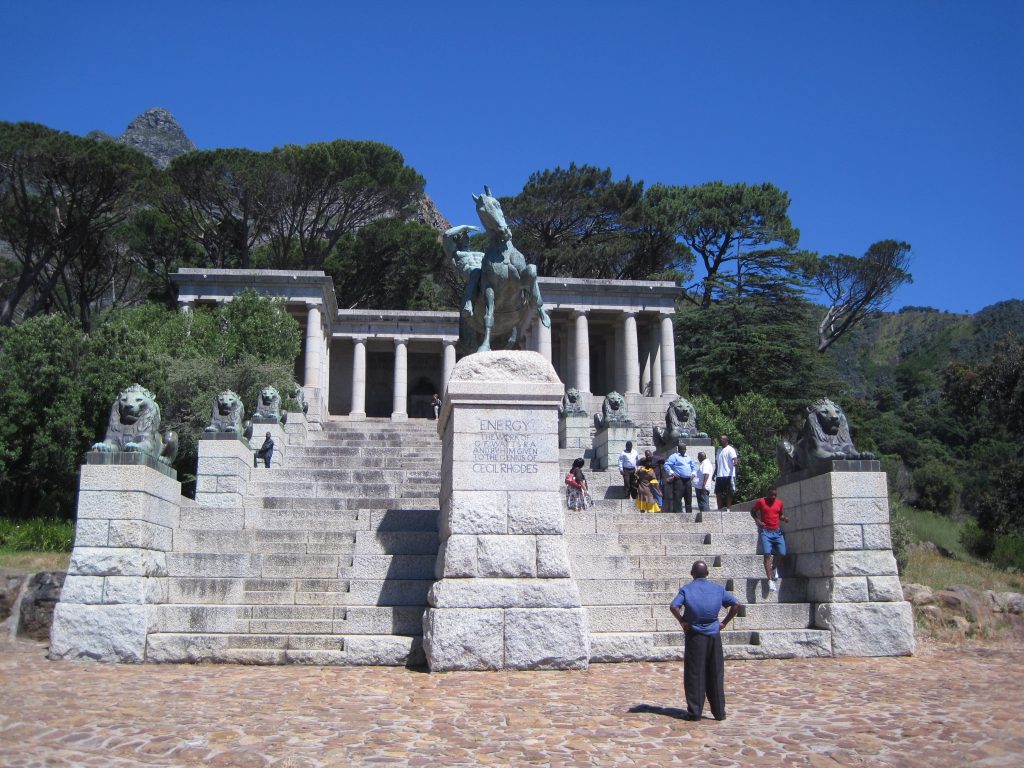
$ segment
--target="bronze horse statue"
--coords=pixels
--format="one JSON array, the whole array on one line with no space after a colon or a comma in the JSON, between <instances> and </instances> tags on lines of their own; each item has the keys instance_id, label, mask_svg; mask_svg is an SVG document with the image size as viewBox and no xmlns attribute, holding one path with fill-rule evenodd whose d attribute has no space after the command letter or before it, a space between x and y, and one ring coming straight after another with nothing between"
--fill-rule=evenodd
<instances>
[{"instance_id":1,"label":"bronze horse statue","mask_svg":"<svg viewBox=\"0 0 1024 768\"><path fill-rule=\"evenodd\" d=\"M446 251L467 275L467 285L461 310L459 351L465 354L488 351L493 348L520 349L526 337L534 310L544 326L550 327L550 319L545 311L537 282L537 270L512 243L511 234L499 202L485 185L483 195L473 195L478 216L490 239L484 252L468 251L469 232L477 228L466 225L455 226L444 234L443 243ZM505 341L494 343L491 338L501 338L507 336Z\"/></svg>"}]
</instances>

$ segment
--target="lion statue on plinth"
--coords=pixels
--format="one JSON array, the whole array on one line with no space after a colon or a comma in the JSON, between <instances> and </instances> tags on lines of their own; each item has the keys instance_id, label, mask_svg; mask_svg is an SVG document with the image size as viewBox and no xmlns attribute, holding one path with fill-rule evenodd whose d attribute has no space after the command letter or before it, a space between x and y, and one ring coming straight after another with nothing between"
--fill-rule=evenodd
<instances>
[{"instance_id":1,"label":"lion statue on plinth","mask_svg":"<svg viewBox=\"0 0 1024 768\"><path fill-rule=\"evenodd\" d=\"M211 417L211 423L204 429L204 434L233 434L240 438L250 439L252 432L252 422L244 422L244 407L238 395L230 390L224 390L217 395L212 406Z\"/></svg>"},{"instance_id":2,"label":"lion statue on plinth","mask_svg":"<svg viewBox=\"0 0 1024 768\"><path fill-rule=\"evenodd\" d=\"M601 414L595 414L595 423L598 429L606 428L615 423L624 423L629 421L626 403L624 396L616 391L612 391L606 395L602 404L602 409Z\"/></svg>"},{"instance_id":3,"label":"lion statue on plinth","mask_svg":"<svg viewBox=\"0 0 1024 768\"><path fill-rule=\"evenodd\" d=\"M825 470L833 460L870 460L875 458L873 453L858 451L853 444L846 416L841 407L828 398L822 398L807 408L807 416L796 443L784 441L778 446L777 459L781 476L804 470Z\"/></svg>"},{"instance_id":4,"label":"lion statue on plinth","mask_svg":"<svg viewBox=\"0 0 1024 768\"><path fill-rule=\"evenodd\" d=\"M287 414L282 414L281 407L281 396L278 390L272 386L266 386L261 390L257 400L257 404L254 419L259 419L262 423L273 422L285 422Z\"/></svg>"},{"instance_id":5,"label":"lion statue on plinth","mask_svg":"<svg viewBox=\"0 0 1024 768\"><path fill-rule=\"evenodd\" d=\"M707 433L700 432L698 428L696 411L693 405L686 398L679 397L670 403L666 411L665 428L653 427L653 442L655 446L655 452L659 454L673 452L678 444L690 438L708 438Z\"/></svg>"},{"instance_id":6,"label":"lion statue on plinth","mask_svg":"<svg viewBox=\"0 0 1024 768\"><path fill-rule=\"evenodd\" d=\"M575 388L568 388L565 393L561 404L559 408L559 415L564 416L568 414L576 414L585 415L585 411L583 403L583 396L579 389Z\"/></svg>"},{"instance_id":7,"label":"lion statue on plinth","mask_svg":"<svg viewBox=\"0 0 1024 768\"><path fill-rule=\"evenodd\" d=\"M126 452L146 454L169 466L173 463L178 451L178 435L171 430L161 434L159 430L161 418L159 407L152 393L137 383L119 393L111 408L105 440L94 444L91 450L106 453Z\"/></svg>"}]
</instances>

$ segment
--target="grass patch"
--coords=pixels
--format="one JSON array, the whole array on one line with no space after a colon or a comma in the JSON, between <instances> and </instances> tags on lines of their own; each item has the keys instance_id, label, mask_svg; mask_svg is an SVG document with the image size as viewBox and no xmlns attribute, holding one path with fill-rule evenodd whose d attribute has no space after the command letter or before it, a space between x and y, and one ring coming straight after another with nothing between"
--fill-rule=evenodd
<instances>
[{"instance_id":1,"label":"grass patch","mask_svg":"<svg viewBox=\"0 0 1024 768\"><path fill-rule=\"evenodd\" d=\"M979 562L953 559L931 549L920 547L909 547L907 565L901 578L906 583L916 583L925 585L937 590L962 585L981 590L1024 592L1024 576L997 569Z\"/></svg>"},{"instance_id":2,"label":"grass patch","mask_svg":"<svg viewBox=\"0 0 1024 768\"><path fill-rule=\"evenodd\" d=\"M958 559L977 564L981 563L966 550L960 539L963 522L925 510L920 510L901 504L900 513L909 525L911 543L932 542L938 547L951 553Z\"/></svg>"},{"instance_id":3,"label":"grass patch","mask_svg":"<svg viewBox=\"0 0 1024 768\"><path fill-rule=\"evenodd\" d=\"M41 571L67 571L70 554L61 552L39 552L13 551L0 549L0 571L21 574L33 573Z\"/></svg>"},{"instance_id":4,"label":"grass patch","mask_svg":"<svg viewBox=\"0 0 1024 768\"><path fill-rule=\"evenodd\" d=\"M58 552L71 552L74 540L74 525L72 521L47 518L34 518L22 521L0 519L0 550L13 551Z\"/></svg>"}]
</instances>

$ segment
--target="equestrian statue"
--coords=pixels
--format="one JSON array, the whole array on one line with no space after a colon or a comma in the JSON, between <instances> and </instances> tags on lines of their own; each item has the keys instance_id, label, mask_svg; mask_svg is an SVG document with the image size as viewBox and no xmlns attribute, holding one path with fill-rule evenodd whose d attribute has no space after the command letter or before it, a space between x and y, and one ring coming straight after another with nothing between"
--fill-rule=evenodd
<instances>
[{"instance_id":1,"label":"equestrian statue","mask_svg":"<svg viewBox=\"0 0 1024 768\"><path fill-rule=\"evenodd\" d=\"M499 202L485 185L483 195L473 195L478 216L489 237L485 251L469 251L470 233L480 229L470 225L455 226L445 232L442 240L445 251L466 276L467 281L460 313L460 335L458 350L462 355L499 349L520 349L526 339L534 310L543 326L550 327L551 321L544 309L537 281L537 270L512 243L511 234Z\"/></svg>"}]
</instances>

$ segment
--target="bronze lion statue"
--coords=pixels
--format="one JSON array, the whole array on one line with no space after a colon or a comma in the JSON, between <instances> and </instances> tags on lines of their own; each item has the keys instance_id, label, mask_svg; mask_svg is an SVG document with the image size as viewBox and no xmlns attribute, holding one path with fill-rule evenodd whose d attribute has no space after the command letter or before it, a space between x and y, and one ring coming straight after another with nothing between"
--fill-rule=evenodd
<instances>
[{"instance_id":1,"label":"bronze lion statue","mask_svg":"<svg viewBox=\"0 0 1024 768\"><path fill-rule=\"evenodd\" d=\"M595 414L595 421L597 428L605 428L616 422L629 422L625 397L616 391L612 391L606 395L602 404L602 409L601 414Z\"/></svg>"},{"instance_id":2,"label":"bronze lion statue","mask_svg":"<svg viewBox=\"0 0 1024 768\"><path fill-rule=\"evenodd\" d=\"M828 398L822 398L807 408L807 416L796 443L784 441L778 446L777 457L780 475L784 476L791 473L804 470L825 470L833 460L874 460L874 453L858 451L853 445L847 418L841 407Z\"/></svg>"},{"instance_id":3,"label":"bronze lion statue","mask_svg":"<svg viewBox=\"0 0 1024 768\"><path fill-rule=\"evenodd\" d=\"M574 414L585 414L585 410L583 404L582 394L578 388L568 388L565 393L559 409L559 415Z\"/></svg>"},{"instance_id":4,"label":"bronze lion statue","mask_svg":"<svg viewBox=\"0 0 1024 768\"><path fill-rule=\"evenodd\" d=\"M680 397L671 402L666 411L665 428L653 427L653 441L656 453L661 454L666 452L671 453L680 441L684 441L689 438L707 438L707 434L698 430L697 417L694 406L686 398Z\"/></svg>"},{"instance_id":5,"label":"bronze lion statue","mask_svg":"<svg viewBox=\"0 0 1024 768\"><path fill-rule=\"evenodd\" d=\"M146 454L167 465L172 464L178 452L178 436L172 431L161 434L159 430L161 418L159 407L152 393L137 383L119 393L111 408L105 440L94 444L91 450L107 453L125 452Z\"/></svg>"},{"instance_id":6,"label":"bronze lion statue","mask_svg":"<svg viewBox=\"0 0 1024 768\"><path fill-rule=\"evenodd\" d=\"M261 390L257 400L257 404L254 419L257 419L263 423L272 422L284 422L286 414L282 414L281 407L281 397L279 392L274 386L266 386Z\"/></svg>"},{"instance_id":7,"label":"bronze lion statue","mask_svg":"<svg viewBox=\"0 0 1024 768\"><path fill-rule=\"evenodd\" d=\"M215 397L211 414L211 423L204 429L204 434L233 434L240 438L250 439L252 432L251 422L244 422L245 409L238 395L230 390L224 390Z\"/></svg>"}]
</instances>

